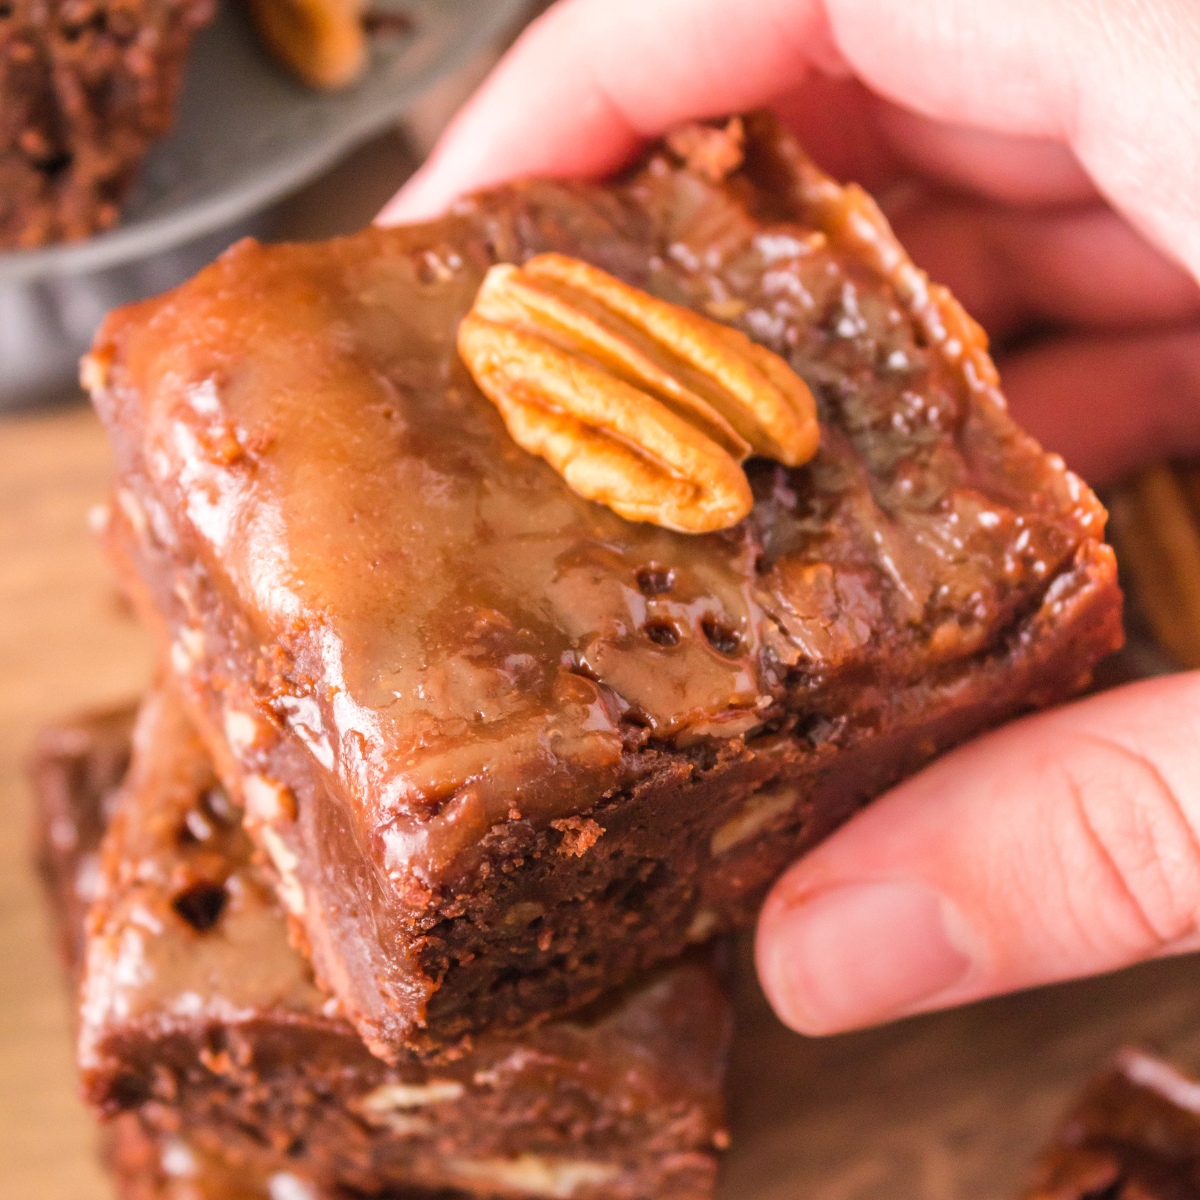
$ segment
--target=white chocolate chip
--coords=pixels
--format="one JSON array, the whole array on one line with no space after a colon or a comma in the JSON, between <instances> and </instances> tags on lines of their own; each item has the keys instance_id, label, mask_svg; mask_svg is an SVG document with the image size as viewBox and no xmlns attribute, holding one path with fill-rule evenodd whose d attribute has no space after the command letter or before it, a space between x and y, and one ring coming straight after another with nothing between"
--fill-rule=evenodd
<instances>
[{"instance_id":1,"label":"white chocolate chip","mask_svg":"<svg viewBox=\"0 0 1200 1200\"><path fill-rule=\"evenodd\" d=\"M405 1110L426 1108L433 1104L445 1104L461 1098L466 1089L453 1079L432 1079L425 1084L382 1084L360 1100L360 1109L368 1121L389 1126L397 1133L420 1133L429 1126L427 1120L414 1123L412 1117L402 1116Z\"/></svg>"},{"instance_id":2,"label":"white chocolate chip","mask_svg":"<svg viewBox=\"0 0 1200 1200\"><path fill-rule=\"evenodd\" d=\"M181 676L186 676L203 658L205 642L203 631L186 625L178 627L176 639L172 641L170 648L170 658L173 669Z\"/></svg>"},{"instance_id":3,"label":"white chocolate chip","mask_svg":"<svg viewBox=\"0 0 1200 1200\"><path fill-rule=\"evenodd\" d=\"M548 1198L552 1200L569 1200L580 1187L605 1185L621 1172L617 1165L584 1160L557 1159L529 1154L522 1154L510 1159L498 1158L476 1160L452 1159L447 1161L448 1170L466 1183L484 1183L508 1192Z\"/></svg>"},{"instance_id":4,"label":"white chocolate chip","mask_svg":"<svg viewBox=\"0 0 1200 1200\"><path fill-rule=\"evenodd\" d=\"M164 1174L171 1178L189 1178L195 1176L197 1172L196 1160L190 1148L178 1138L168 1138L163 1142L160 1158L161 1167Z\"/></svg>"},{"instance_id":5,"label":"white chocolate chip","mask_svg":"<svg viewBox=\"0 0 1200 1200\"><path fill-rule=\"evenodd\" d=\"M139 537L144 536L148 525L147 518L143 507L133 492L125 488L118 488L115 494L119 506L132 527Z\"/></svg>"},{"instance_id":6,"label":"white chocolate chip","mask_svg":"<svg viewBox=\"0 0 1200 1200\"><path fill-rule=\"evenodd\" d=\"M749 798L740 812L717 829L711 838L711 852L714 857L722 854L759 833L777 817L794 808L800 799L799 792L795 786L783 786L773 789L760 791Z\"/></svg>"},{"instance_id":7,"label":"white chocolate chip","mask_svg":"<svg viewBox=\"0 0 1200 1200\"><path fill-rule=\"evenodd\" d=\"M315 1193L311 1184L287 1172L277 1172L269 1177L267 1187L270 1200L315 1200Z\"/></svg>"},{"instance_id":8,"label":"white chocolate chip","mask_svg":"<svg viewBox=\"0 0 1200 1200\"><path fill-rule=\"evenodd\" d=\"M278 893L290 912L299 917L304 915L306 908L305 896L296 874L299 859L285 844L277 832L268 825L264 825L257 831L259 837L279 876Z\"/></svg>"},{"instance_id":9,"label":"white chocolate chip","mask_svg":"<svg viewBox=\"0 0 1200 1200\"><path fill-rule=\"evenodd\" d=\"M224 734L230 748L236 756L242 754L256 746L260 736L260 724L256 717L242 710L230 707L225 709L223 721Z\"/></svg>"},{"instance_id":10,"label":"white chocolate chip","mask_svg":"<svg viewBox=\"0 0 1200 1200\"><path fill-rule=\"evenodd\" d=\"M111 507L106 503L97 503L88 509L86 515L86 523L93 535L98 536L104 533L111 519Z\"/></svg>"},{"instance_id":11,"label":"white chocolate chip","mask_svg":"<svg viewBox=\"0 0 1200 1200\"><path fill-rule=\"evenodd\" d=\"M80 360L80 383L83 389L93 396L104 390L107 385L111 354L94 352L86 355Z\"/></svg>"},{"instance_id":12,"label":"white chocolate chip","mask_svg":"<svg viewBox=\"0 0 1200 1200\"><path fill-rule=\"evenodd\" d=\"M178 638L192 662L197 663L203 658L205 647L205 641L203 631L187 625L179 627Z\"/></svg>"},{"instance_id":13,"label":"white chocolate chip","mask_svg":"<svg viewBox=\"0 0 1200 1200\"><path fill-rule=\"evenodd\" d=\"M191 662L183 645L177 641L173 641L170 646L169 654L172 667L176 673L181 676L187 675L191 666Z\"/></svg>"},{"instance_id":14,"label":"white chocolate chip","mask_svg":"<svg viewBox=\"0 0 1200 1200\"><path fill-rule=\"evenodd\" d=\"M718 925L718 914L711 909L698 909L694 915L691 923L685 934L685 940L690 944L698 943L706 941L714 934Z\"/></svg>"},{"instance_id":15,"label":"white chocolate chip","mask_svg":"<svg viewBox=\"0 0 1200 1200\"><path fill-rule=\"evenodd\" d=\"M294 805L290 790L260 774L253 773L245 776L242 785L243 796L248 817L254 822L270 823L285 819L290 820L294 814Z\"/></svg>"}]
</instances>

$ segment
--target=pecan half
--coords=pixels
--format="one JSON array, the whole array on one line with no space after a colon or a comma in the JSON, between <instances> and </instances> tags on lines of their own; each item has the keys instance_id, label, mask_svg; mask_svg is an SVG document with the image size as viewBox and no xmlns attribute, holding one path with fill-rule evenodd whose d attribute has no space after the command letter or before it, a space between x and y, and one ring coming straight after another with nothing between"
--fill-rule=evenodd
<instances>
[{"instance_id":1,"label":"pecan half","mask_svg":"<svg viewBox=\"0 0 1200 1200\"><path fill-rule=\"evenodd\" d=\"M366 62L366 44L360 0L249 0L251 15L263 41L273 56L311 87L323 90L333 90L346 86L359 76Z\"/></svg>"},{"instance_id":2,"label":"pecan half","mask_svg":"<svg viewBox=\"0 0 1200 1200\"><path fill-rule=\"evenodd\" d=\"M795 466L807 461L816 451L819 435L812 393L783 360L738 331L647 294L585 263L557 254L543 254L521 267L505 264L492 267L458 333L458 348L476 381L500 411L512 436L522 447L545 458L579 494L605 504L627 519L652 522L682 532L704 532L736 525L753 505L749 485L739 463L752 452Z\"/></svg>"}]
</instances>

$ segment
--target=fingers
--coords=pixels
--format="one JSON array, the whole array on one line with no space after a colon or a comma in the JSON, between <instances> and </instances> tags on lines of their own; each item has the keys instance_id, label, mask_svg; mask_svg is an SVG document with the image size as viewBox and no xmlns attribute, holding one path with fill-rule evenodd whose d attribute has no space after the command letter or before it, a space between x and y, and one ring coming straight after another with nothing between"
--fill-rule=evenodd
<instances>
[{"instance_id":1,"label":"fingers","mask_svg":"<svg viewBox=\"0 0 1200 1200\"><path fill-rule=\"evenodd\" d=\"M1200 85L1193 65L1200 60L1200 27L1192 0L1155 0L1151 14L1145 0L1015 0L1002 6L977 0L924 0L882 4L873 0L658 0L566 0L529 29L452 127L429 165L381 218L390 222L430 215L463 191L519 175L599 173L622 163L638 141L682 120L755 106L794 90L813 66L836 73L848 64L867 86L903 107L943 122L991 133L1066 143L1101 190L1159 244L1200 274L1200 222L1195 221L1194 198L1200 191L1200 165L1191 136L1200 110ZM974 138L949 136L919 152L940 166L965 159L984 172L988 145ZM1026 143L1024 163L1041 153ZM1070 173L1060 157L1052 170Z\"/></svg>"},{"instance_id":2,"label":"fingers","mask_svg":"<svg viewBox=\"0 0 1200 1200\"><path fill-rule=\"evenodd\" d=\"M1200 167L1190 133L1200 112L1200 83L1194 65L1200 58L1200 24L1192 0L1098 0L1084 5L1072 0L1012 0L1002 6L974 0L927 0L906 4L879 4L877 0L826 0L835 43L856 74L874 90L906 108L947 123L985 131L1063 142L1068 145L1100 191L1158 245L1200 277L1200 225L1194 214Z\"/></svg>"},{"instance_id":3,"label":"fingers","mask_svg":"<svg viewBox=\"0 0 1200 1200\"><path fill-rule=\"evenodd\" d=\"M853 180L878 193L917 174L957 190L1020 205L1077 204L1097 199L1097 190L1069 149L1060 142L971 129L931 119L880 98L854 77L834 77L814 70L803 83L774 99L770 106L827 172L840 179Z\"/></svg>"},{"instance_id":4,"label":"fingers","mask_svg":"<svg viewBox=\"0 0 1200 1200\"><path fill-rule=\"evenodd\" d=\"M506 179L534 175L598 175L623 163L641 142L684 120L756 107L775 94L798 84L814 61L835 69L839 66L818 0L756 0L752 20L739 0L569 0L554 7L527 30L445 134L429 163L378 218L385 224L432 216L460 193Z\"/></svg>"},{"instance_id":5,"label":"fingers","mask_svg":"<svg viewBox=\"0 0 1200 1200\"><path fill-rule=\"evenodd\" d=\"M999 359L1002 383L1015 419L1048 449L1061 454L1073 470L1095 485L1111 482L1132 469L1158 459L1200 455L1200 324L1162 332L1120 336L1082 335L1058 339Z\"/></svg>"},{"instance_id":6,"label":"fingers","mask_svg":"<svg viewBox=\"0 0 1200 1200\"><path fill-rule=\"evenodd\" d=\"M1200 730L1200 675L1194 673L1137 684L1016 724L956 751L875 803L789 871L767 900L757 935L761 981L781 1018L803 1033L830 1033L1056 980L1107 971L1155 956L1200 947L1200 778L1193 767Z\"/></svg>"},{"instance_id":7,"label":"fingers","mask_svg":"<svg viewBox=\"0 0 1200 1200\"><path fill-rule=\"evenodd\" d=\"M1185 270L1163 256L1113 210L1102 204L1036 210L955 198L934 197L889 213L898 236L921 267L951 290L994 339L1034 323L1107 328L1181 322L1200 315L1200 286Z\"/></svg>"},{"instance_id":8,"label":"fingers","mask_svg":"<svg viewBox=\"0 0 1200 1200\"><path fill-rule=\"evenodd\" d=\"M985 131L932 119L881 98L852 76L838 78L814 71L802 84L771 101L771 106L823 168L839 179L851 179L877 192L916 173L948 187L1006 202L1025 205L1078 204L1097 198L1096 188L1063 142Z\"/></svg>"},{"instance_id":9,"label":"fingers","mask_svg":"<svg viewBox=\"0 0 1200 1200\"><path fill-rule=\"evenodd\" d=\"M1065 143L1043 137L1026 137L933 120L903 107L877 99L877 122L898 158L910 169L951 187L1013 204L1077 204L1097 198L1096 187Z\"/></svg>"}]
</instances>

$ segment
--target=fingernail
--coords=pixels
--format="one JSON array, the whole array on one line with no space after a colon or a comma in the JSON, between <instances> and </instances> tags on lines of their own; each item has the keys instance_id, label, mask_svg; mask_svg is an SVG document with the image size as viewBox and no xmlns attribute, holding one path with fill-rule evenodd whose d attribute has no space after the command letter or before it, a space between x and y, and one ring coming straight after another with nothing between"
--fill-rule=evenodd
<instances>
[{"instance_id":1,"label":"fingernail","mask_svg":"<svg viewBox=\"0 0 1200 1200\"><path fill-rule=\"evenodd\" d=\"M765 991L781 1019L792 1028L808 1034L825 1034L867 1025L909 1012L959 981L971 965L967 956L954 945L946 928L946 903L921 884L897 881L843 886L794 903L778 902L765 913L758 940L759 971Z\"/></svg>"}]
</instances>

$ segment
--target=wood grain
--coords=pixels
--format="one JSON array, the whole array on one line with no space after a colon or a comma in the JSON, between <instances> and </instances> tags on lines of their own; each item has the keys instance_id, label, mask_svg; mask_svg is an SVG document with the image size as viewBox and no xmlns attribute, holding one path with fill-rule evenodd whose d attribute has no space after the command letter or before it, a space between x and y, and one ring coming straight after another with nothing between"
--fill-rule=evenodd
<instances>
[{"instance_id":1,"label":"wood grain","mask_svg":"<svg viewBox=\"0 0 1200 1200\"><path fill-rule=\"evenodd\" d=\"M111 469L106 442L91 411L80 408L38 418L9 419L0 425L0 730L0 1005L0 1197L22 1200L96 1200L109 1194L92 1157L93 1128L74 1094L68 1005L29 864L29 800L22 764L38 725L64 712L138 693L149 673L148 648L139 629L124 612L86 524L86 511L103 497Z\"/></svg>"},{"instance_id":2,"label":"wood grain","mask_svg":"<svg viewBox=\"0 0 1200 1200\"><path fill-rule=\"evenodd\" d=\"M732 1068L733 1146L727 1161L719 1200L1001 1200L1012 1195L1026 1163L1071 1091L1124 1041L1150 1041L1200 1069L1200 961L1191 958L1160 962L1099 980L1048 989L839 1038L807 1042L776 1023L754 985L748 949L742 946L735 962L740 1022ZM104 493L111 465L104 439L91 413L82 409L0 424L0 723L6 734L0 747L0 1132L0 1197L11 1200L103 1200L107 1188L92 1160L90 1123L74 1096L68 1010L28 861L28 797L21 764L38 724L70 710L135 694L149 674L148 648L116 600L110 577L86 530L86 512Z\"/></svg>"}]
</instances>

